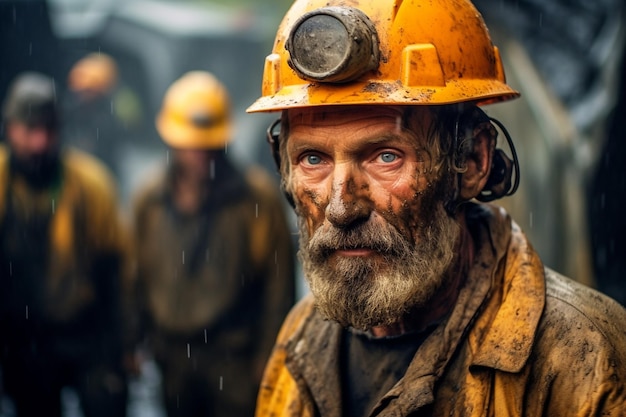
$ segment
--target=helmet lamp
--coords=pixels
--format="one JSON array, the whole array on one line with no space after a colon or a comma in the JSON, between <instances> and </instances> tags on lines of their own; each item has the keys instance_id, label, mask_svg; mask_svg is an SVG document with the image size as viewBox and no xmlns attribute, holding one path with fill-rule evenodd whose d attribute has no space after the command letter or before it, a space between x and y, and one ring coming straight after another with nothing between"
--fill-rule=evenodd
<instances>
[{"instance_id":1,"label":"helmet lamp","mask_svg":"<svg viewBox=\"0 0 626 417\"><path fill-rule=\"evenodd\" d=\"M343 83L355 80L365 73L378 67L380 54L377 34L374 26L370 19L360 10L349 7L324 7L304 14L294 26L285 44L290 56L287 64L303 79L317 82L338 83Z\"/></svg>"}]
</instances>

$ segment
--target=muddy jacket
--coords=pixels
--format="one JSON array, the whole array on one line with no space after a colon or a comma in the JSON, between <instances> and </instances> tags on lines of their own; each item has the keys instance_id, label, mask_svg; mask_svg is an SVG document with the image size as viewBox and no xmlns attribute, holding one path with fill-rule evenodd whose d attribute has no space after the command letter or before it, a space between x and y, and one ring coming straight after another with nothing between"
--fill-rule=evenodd
<instances>
[{"instance_id":1,"label":"muddy jacket","mask_svg":"<svg viewBox=\"0 0 626 417\"><path fill-rule=\"evenodd\" d=\"M371 413L376 416L569 416L626 416L626 311L611 299L559 275L544 267L520 230L503 211L489 206L471 206L468 211L468 223L477 247L476 258L455 306L446 321L440 324L418 349L404 376L380 400ZM257 416L341 416L341 388L338 356L342 329L335 322L323 320L308 297L300 302L285 321L266 371L258 399Z\"/></svg>"},{"instance_id":2,"label":"muddy jacket","mask_svg":"<svg viewBox=\"0 0 626 417\"><path fill-rule=\"evenodd\" d=\"M207 202L199 214L186 216L178 212L173 205L170 173L162 173L139 193L135 205L134 221L136 229L139 293L144 315L143 330L149 337L184 344L197 340L223 352L253 359L259 378L283 319L294 302L294 259L290 234L287 225L280 195L268 175L258 169L252 169L244 176L228 164L218 170Z\"/></svg>"},{"instance_id":3,"label":"muddy jacket","mask_svg":"<svg viewBox=\"0 0 626 417\"><path fill-rule=\"evenodd\" d=\"M110 345L119 348L122 335L121 304L123 287L130 246L120 220L114 185L111 176L101 163L80 151L68 149L62 153L59 179L49 187L40 190L32 189L20 176L10 174L8 151L0 146L0 301L1 342L16 347L27 345L28 349L53 348L56 343L78 354L95 355L94 346Z\"/></svg>"}]
</instances>

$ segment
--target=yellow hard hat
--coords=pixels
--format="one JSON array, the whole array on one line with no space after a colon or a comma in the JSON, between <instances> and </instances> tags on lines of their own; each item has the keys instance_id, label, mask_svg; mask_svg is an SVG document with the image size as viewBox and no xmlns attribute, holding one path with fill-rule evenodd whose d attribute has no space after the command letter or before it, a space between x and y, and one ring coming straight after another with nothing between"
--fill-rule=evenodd
<instances>
[{"instance_id":1,"label":"yellow hard hat","mask_svg":"<svg viewBox=\"0 0 626 417\"><path fill-rule=\"evenodd\" d=\"M497 48L493 46L483 19L469 0L296 0L283 19L276 36L273 52L266 58L261 97L248 108L247 112L263 112L310 106L360 104L427 105L449 104L469 101L484 104L516 98L520 94L507 85L501 60Z\"/></svg>"},{"instance_id":2,"label":"yellow hard hat","mask_svg":"<svg viewBox=\"0 0 626 417\"><path fill-rule=\"evenodd\" d=\"M77 92L106 93L117 83L117 66L112 57L102 53L90 53L78 61L72 68L68 76L68 85L71 90Z\"/></svg>"},{"instance_id":3,"label":"yellow hard hat","mask_svg":"<svg viewBox=\"0 0 626 417\"><path fill-rule=\"evenodd\" d=\"M230 100L226 88L212 74L202 71L192 71L184 75L170 86L165 95L160 112L156 121L157 130L165 143L174 148L197 149L223 149L231 138Z\"/></svg>"}]
</instances>

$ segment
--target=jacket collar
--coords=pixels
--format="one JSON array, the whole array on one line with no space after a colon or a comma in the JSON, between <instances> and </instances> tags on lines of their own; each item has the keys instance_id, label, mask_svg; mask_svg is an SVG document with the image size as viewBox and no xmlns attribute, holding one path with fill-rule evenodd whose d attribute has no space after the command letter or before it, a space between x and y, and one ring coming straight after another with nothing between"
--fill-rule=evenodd
<instances>
[{"instance_id":1,"label":"jacket collar","mask_svg":"<svg viewBox=\"0 0 626 417\"><path fill-rule=\"evenodd\" d=\"M493 274L495 279L491 296L469 339L474 355L473 365L489 367L507 372L519 372L526 363L531 352L536 332L545 304L545 274L543 265L538 255L531 246L517 224L509 219L503 209L492 207L491 211L493 215L489 221L490 235L493 240L492 244L499 260ZM510 228L510 233L502 234L502 227Z\"/></svg>"},{"instance_id":2,"label":"jacket collar","mask_svg":"<svg viewBox=\"0 0 626 417\"><path fill-rule=\"evenodd\" d=\"M312 313L302 327L289 341L286 348L287 350L286 365L303 394L308 392L319 411L319 415L326 417L341 417L342 413L340 408L341 400L339 357L342 328L338 323L323 319L321 315L314 309ZM308 405L313 407L313 403Z\"/></svg>"},{"instance_id":3,"label":"jacket collar","mask_svg":"<svg viewBox=\"0 0 626 417\"><path fill-rule=\"evenodd\" d=\"M447 319L438 326L419 348L404 377L381 400L376 409L385 408L385 413L404 415L434 402L434 387L460 343L467 337L475 355L472 365L491 367L509 372L517 372L525 365L531 350L534 336L545 300L545 288L542 264L519 228L502 209L494 206L472 204L468 209L468 221L477 244L476 258L465 285L459 295L458 301ZM339 355L342 328L337 323L325 320L315 310L288 343L286 365L299 386L301 392L309 392L322 416L340 417L341 392L340 388Z\"/></svg>"}]
</instances>

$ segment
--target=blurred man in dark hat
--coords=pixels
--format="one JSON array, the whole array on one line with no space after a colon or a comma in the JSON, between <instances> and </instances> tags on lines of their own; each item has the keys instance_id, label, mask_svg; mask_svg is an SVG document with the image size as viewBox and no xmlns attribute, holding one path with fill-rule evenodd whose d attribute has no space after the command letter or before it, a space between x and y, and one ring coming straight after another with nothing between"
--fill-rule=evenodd
<instances>
[{"instance_id":1,"label":"blurred man in dark hat","mask_svg":"<svg viewBox=\"0 0 626 417\"><path fill-rule=\"evenodd\" d=\"M126 386L122 362L123 347L120 314L122 284L127 256L114 185L110 175L103 165L92 157L77 151L62 148L58 132L61 123L54 80L44 75L30 72L19 75L11 85L2 110L6 144L0 147L0 335L0 361L5 392L13 401L18 416L62 416L61 389L72 385L78 393L85 416L124 416L126 407Z\"/></svg>"}]
</instances>

